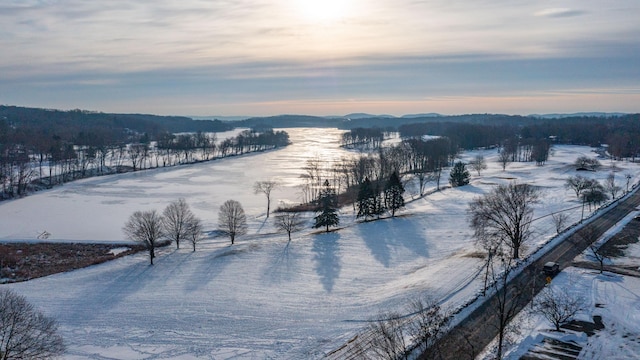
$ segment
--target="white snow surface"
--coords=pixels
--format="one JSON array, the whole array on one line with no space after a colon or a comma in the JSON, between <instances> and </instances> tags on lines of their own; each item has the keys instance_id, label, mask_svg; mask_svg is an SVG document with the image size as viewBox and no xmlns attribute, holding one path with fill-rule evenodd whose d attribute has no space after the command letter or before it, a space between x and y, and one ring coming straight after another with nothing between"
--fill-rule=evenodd
<instances>
[{"instance_id":1,"label":"white snow surface","mask_svg":"<svg viewBox=\"0 0 640 360\"><path fill-rule=\"evenodd\" d=\"M600 274L596 271L570 267L566 269L554 278L549 286L566 292L574 297L581 297L584 301L584 309L575 316L577 320L593 322L593 316L601 316L605 328L588 337L584 333L571 331L559 332L553 331L553 325L538 313L528 308L520 313L514 321L520 333L513 339L518 345L509 350L505 359L517 360L535 346L540 344L545 337L562 341L571 341L582 347L578 359L602 359L632 360L640 358L640 278L607 273ZM478 358L491 359L490 348Z\"/></svg>"},{"instance_id":2,"label":"white snow surface","mask_svg":"<svg viewBox=\"0 0 640 360\"><path fill-rule=\"evenodd\" d=\"M418 296L429 296L451 310L470 300L483 284L477 275L482 260L470 255L476 252L466 213L469 201L498 185L512 181L533 184L543 189L542 200L535 207L534 236L524 253L530 253L556 235L549 213L566 209L572 223L581 219L580 203L572 192L564 188L565 178L576 173L571 164L580 155L596 156L585 146L555 146L550 160L543 166L527 163L511 163L504 172L496 161L496 149L463 153L463 161L483 153L490 167L479 176L473 172L471 184L417 198L415 184L407 184L407 206L396 218L364 223L355 220L352 206L341 209L340 229L327 234L310 228L314 214L306 214L310 227L293 235L293 242L287 243L286 234L277 234L266 216L266 196L252 193L254 181L276 179L283 185L274 192L273 209L281 202L300 203L297 186L307 159L320 157L328 167L334 159L356 153L339 148L340 129L287 129L293 144L283 149L191 165L87 179L0 204L0 241L32 241L45 230L51 234L47 241L129 242L120 231L132 211L154 209L161 211L170 202L183 196L203 222L208 236L193 253L187 244L160 249L154 265L150 266L145 252L91 267L6 286L15 290L57 321L68 348L65 359L287 359L318 358L339 347L368 325L367 321L383 310L403 311L407 303ZM240 201L248 216L249 233L231 246L227 238L213 237L219 205L230 198ZM637 164L616 161L616 174L629 173L638 181ZM608 159L603 170L585 175L603 180L608 175ZM448 171L444 171L442 185L447 183ZM625 176L616 176L621 186Z\"/></svg>"}]
</instances>

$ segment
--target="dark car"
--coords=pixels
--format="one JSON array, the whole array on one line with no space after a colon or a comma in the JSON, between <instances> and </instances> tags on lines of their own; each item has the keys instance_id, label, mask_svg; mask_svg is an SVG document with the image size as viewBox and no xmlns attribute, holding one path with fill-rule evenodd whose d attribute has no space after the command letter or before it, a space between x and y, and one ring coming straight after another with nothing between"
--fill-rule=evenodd
<instances>
[{"instance_id":1,"label":"dark car","mask_svg":"<svg viewBox=\"0 0 640 360\"><path fill-rule=\"evenodd\" d=\"M544 274L549 276L553 276L559 273L560 271L559 264L555 262L548 262L544 264L543 269Z\"/></svg>"}]
</instances>

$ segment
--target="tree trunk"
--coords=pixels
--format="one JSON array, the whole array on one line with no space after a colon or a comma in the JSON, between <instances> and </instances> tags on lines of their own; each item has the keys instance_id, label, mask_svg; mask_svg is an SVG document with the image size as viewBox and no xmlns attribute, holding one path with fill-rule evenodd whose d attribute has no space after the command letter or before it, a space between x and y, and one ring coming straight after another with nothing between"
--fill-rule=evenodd
<instances>
[{"instance_id":1,"label":"tree trunk","mask_svg":"<svg viewBox=\"0 0 640 360\"><path fill-rule=\"evenodd\" d=\"M270 199L271 198L267 197L268 202L267 207L267 213L266 218L269 218L270 208Z\"/></svg>"},{"instance_id":2,"label":"tree trunk","mask_svg":"<svg viewBox=\"0 0 640 360\"><path fill-rule=\"evenodd\" d=\"M504 329L501 328L499 332L498 347L496 357L496 359L502 359L503 346L504 338Z\"/></svg>"}]
</instances>

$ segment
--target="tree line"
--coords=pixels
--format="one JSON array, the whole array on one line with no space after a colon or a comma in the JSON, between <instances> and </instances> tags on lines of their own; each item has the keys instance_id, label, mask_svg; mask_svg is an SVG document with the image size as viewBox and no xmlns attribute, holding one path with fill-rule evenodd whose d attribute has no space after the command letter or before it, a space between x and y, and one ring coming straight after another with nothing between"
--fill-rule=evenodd
<instances>
[{"instance_id":1,"label":"tree line","mask_svg":"<svg viewBox=\"0 0 640 360\"><path fill-rule=\"evenodd\" d=\"M499 121L499 118L489 117L484 121L466 122L454 121L457 117L446 117L428 122L418 122L400 125L397 129L402 137L418 137L424 135L436 135L448 137L457 146L463 149L481 148L502 146L504 141L508 139L511 147L515 144L514 139L530 144L543 140L561 144L568 144L592 146L609 145L609 153L617 159L624 158L635 159L640 151L640 114L631 114L615 117L599 117L579 116L555 119L522 118L524 117L509 118L509 121Z\"/></svg>"},{"instance_id":2,"label":"tree line","mask_svg":"<svg viewBox=\"0 0 640 360\"><path fill-rule=\"evenodd\" d=\"M202 132L173 134L165 131L154 135L98 127L88 130L81 130L76 133L67 132L64 137L54 133L48 134L53 129L36 129L18 126L12 126L5 120L0 120L0 200L25 195L29 189L45 188L86 177L205 161L217 158L282 147L290 144L287 132L268 129L261 131L245 130L233 138L228 138L218 143L215 133Z\"/></svg>"},{"instance_id":3,"label":"tree line","mask_svg":"<svg viewBox=\"0 0 640 360\"><path fill-rule=\"evenodd\" d=\"M351 129L343 134L341 138L341 145L348 148L371 149L376 149L382 146L382 142L387 138L388 138L391 131L385 131L377 127L367 128L360 127Z\"/></svg>"},{"instance_id":4,"label":"tree line","mask_svg":"<svg viewBox=\"0 0 640 360\"><path fill-rule=\"evenodd\" d=\"M0 119L7 121L12 126L30 129L36 131L38 130L49 135L57 135L67 140L77 132L95 129L111 129L117 132L122 132L126 130L138 133L146 133L154 136L162 132L178 133L185 132L220 132L232 130L234 126L230 123L217 120L201 120L195 121L191 118L178 116L162 116L146 114L119 114L90 111L77 109L66 111L52 109L32 108L0 105Z\"/></svg>"},{"instance_id":5,"label":"tree line","mask_svg":"<svg viewBox=\"0 0 640 360\"><path fill-rule=\"evenodd\" d=\"M439 181L442 170L450 164L458 153L458 149L454 147L449 139L444 137L431 139L407 139L395 145L381 147L375 150L354 155L346 156L332 163L328 163L319 158L311 159L307 161L301 176L303 183L300 187L300 192L303 203L313 203L317 201L325 180L329 181L331 185L339 195L341 204L350 203L355 204L360 186L367 180L381 189L394 172L402 180L407 176L414 176L419 179L421 186L421 196L428 181L435 180L439 189Z\"/></svg>"}]
</instances>

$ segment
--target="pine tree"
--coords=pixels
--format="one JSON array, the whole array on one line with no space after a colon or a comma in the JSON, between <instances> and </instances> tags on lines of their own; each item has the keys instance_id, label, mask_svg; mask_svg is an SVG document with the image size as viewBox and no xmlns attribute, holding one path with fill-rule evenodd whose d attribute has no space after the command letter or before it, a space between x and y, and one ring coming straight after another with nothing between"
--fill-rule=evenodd
<instances>
[{"instance_id":1,"label":"pine tree","mask_svg":"<svg viewBox=\"0 0 640 360\"><path fill-rule=\"evenodd\" d=\"M401 182L397 172L393 172L386 184L384 192L385 201L385 205L387 209L391 210L392 216L393 218L395 215L395 210L402 208L405 204L403 194L405 190Z\"/></svg>"},{"instance_id":2,"label":"pine tree","mask_svg":"<svg viewBox=\"0 0 640 360\"><path fill-rule=\"evenodd\" d=\"M370 181L368 178L365 178L359 188L357 200L358 206L358 210L357 217L365 217L365 219L373 215L372 211L375 207L375 203L374 190Z\"/></svg>"},{"instance_id":3,"label":"pine tree","mask_svg":"<svg viewBox=\"0 0 640 360\"><path fill-rule=\"evenodd\" d=\"M379 220L381 214L383 214L386 209L385 206L381 192L378 186L376 186L373 192L373 197L371 201L371 208L370 212L372 216L376 215Z\"/></svg>"},{"instance_id":4,"label":"pine tree","mask_svg":"<svg viewBox=\"0 0 640 360\"><path fill-rule=\"evenodd\" d=\"M315 218L314 228L326 227L326 232L329 232L329 226L337 226L339 223L339 217L337 213L337 197L334 189L330 185L328 180L325 180L324 187L320 192L319 199L319 203L320 207L318 211L320 213Z\"/></svg>"},{"instance_id":5,"label":"pine tree","mask_svg":"<svg viewBox=\"0 0 640 360\"><path fill-rule=\"evenodd\" d=\"M470 180L470 173L466 168L466 164L458 160L454 165L453 169L451 170L449 182L452 187L463 186L469 184Z\"/></svg>"}]
</instances>

